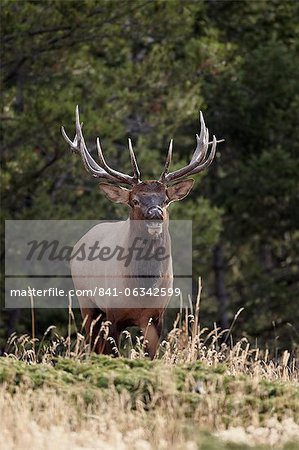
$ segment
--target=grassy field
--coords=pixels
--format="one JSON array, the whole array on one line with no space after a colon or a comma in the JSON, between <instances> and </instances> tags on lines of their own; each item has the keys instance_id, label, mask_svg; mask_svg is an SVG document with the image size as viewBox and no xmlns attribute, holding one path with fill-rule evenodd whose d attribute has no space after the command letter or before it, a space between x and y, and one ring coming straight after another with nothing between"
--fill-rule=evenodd
<instances>
[{"instance_id":1,"label":"grassy field","mask_svg":"<svg viewBox=\"0 0 299 450\"><path fill-rule=\"evenodd\" d=\"M78 448L137 449L173 448L208 449L240 449L247 445L263 448L281 447L296 450L299 444L299 394L298 381L286 377L264 377L259 374L233 374L228 364L222 363L210 366L203 362L184 364L168 364L162 360L151 361L144 359L133 360L124 358L112 359L107 356L91 356L81 361L65 357L56 359L54 365L44 364L31 364L12 358L0 358L0 398L1 442L6 444L3 448L69 448L74 447ZM235 442L231 445L227 440Z\"/></svg>"},{"instance_id":2,"label":"grassy field","mask_svg":"<svg viewBox=\"0 0 299 450\"><path fill-rule=\"evenodd\" d=\"M94 355L81 333L72 331L71 320L69 326L69 336L65 339L56 335L52 327L45 334L45 339L40 342L29 336L11 336L7 356L0 358L0 447L7 449L29 448L34 449L79 449L88 448L129 450L172 449L235 450L247 448L260 449L280 448L294 450L299 448L299 377L296 362L287 351L274 360L269 357L269 353L252 348L245 339L235 343L224 343L217 329L210 332L200 329L198 322L191 314L189 324L180 326L179 319L165 341L161 344L159 354L153 362L146 358L145 340L139 337L134 345L128 332L123 335L122 356L115 358Z\"/></svg>"}]
</instances>

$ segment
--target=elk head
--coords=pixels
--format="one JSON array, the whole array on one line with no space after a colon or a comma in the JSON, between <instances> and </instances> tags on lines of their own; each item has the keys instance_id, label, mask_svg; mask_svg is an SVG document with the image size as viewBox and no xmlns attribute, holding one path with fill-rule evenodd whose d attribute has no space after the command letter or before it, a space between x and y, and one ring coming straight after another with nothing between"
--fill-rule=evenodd
<instances>
[{"instance_id":1,"label":"elk head","mask_svg":"<svg viewBox=\"0 0 299 450\"><path fill-rule=\"evenodd\" d=\"M156 236L162 233L162 224L168 220L168 213L167 208L171 202L181 200L188 195L194 183L194 179L185 179L191 175L194 175L206 169L213 161L216 151L216 145L218 141L214 135L213 140L209 143L209 132L205 125L202 113L200 111L201 132L196 137L197 145L190 162L187 166L169 173L172 156L173 140L170 141L168 153L164 169L159 180L141 181L140 173L130 138L129 140L129 149L133 172L132 176L122 173L111 168L105 161L101 147L99 138L97 138L97 148L99 164L93 158L87 148L83 135L79 115L79 109L77 105L76 110L76 134L73 142L67 135L62 126L62 134L72 150L80 154L86 170L94 177L111 182L109 183L101 183L100 188L111 201L126 204L130 207L130 220L143 220L149 234ZM120 184L129 185L130 189L119 186ZM211 143L210 153L208 150Z\"/></svg>"}]
</instances>

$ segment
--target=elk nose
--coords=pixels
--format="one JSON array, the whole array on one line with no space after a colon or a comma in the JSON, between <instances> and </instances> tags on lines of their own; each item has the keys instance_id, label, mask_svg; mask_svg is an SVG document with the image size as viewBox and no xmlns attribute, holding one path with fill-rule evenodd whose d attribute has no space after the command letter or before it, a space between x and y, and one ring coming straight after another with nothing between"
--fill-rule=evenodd
<instances>
[{"instance_id":1,"label":"elk nose","mask_svg":"<svg viewBox=\"0 0 299 450\"><path fill-rule=\"evenodd\" d=\"M153 206L149 208L148 208L146 212L146 219L149 220L163 220L163 211L161 207L159 206Z\"/></svg>"}]
</instances>

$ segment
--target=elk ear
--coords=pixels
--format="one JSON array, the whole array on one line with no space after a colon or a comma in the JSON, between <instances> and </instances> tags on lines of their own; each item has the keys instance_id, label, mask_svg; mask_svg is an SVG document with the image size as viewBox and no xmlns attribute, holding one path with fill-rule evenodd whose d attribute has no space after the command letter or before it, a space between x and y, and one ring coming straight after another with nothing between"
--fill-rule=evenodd
<instances>
[{"instance_id":1,"label":"elk ear","mask_svg":"<svg viewBox=\"0 0 299 450\"><path fill-rule=\"evenodd\" d=\"M108 199L114 202L128 204L129 200L129 198L130 190L123 188L119 186L113 185L106 183L102 183L98 186L100 186L100 188L104 193Z\"/></svg>"},{"instance_id":2,"label":"elk ear","mask_svg":"<svg viewBox=\"0 0 299 450\"><path fill-rule=\"evenodd\" d=\"M194 181L193 179L191 179L187 180L181 181L169 187L168 186L167 193L168 197L170 201L171 202L181 200L187 196L193 187Z\"/></svg>"}]
</instances>

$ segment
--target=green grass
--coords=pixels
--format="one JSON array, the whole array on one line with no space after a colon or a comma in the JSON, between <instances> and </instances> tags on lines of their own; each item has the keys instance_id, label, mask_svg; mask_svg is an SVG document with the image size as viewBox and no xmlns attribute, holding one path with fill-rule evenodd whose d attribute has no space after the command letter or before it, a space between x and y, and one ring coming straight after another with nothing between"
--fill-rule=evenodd
<instances>
[{"instance_id":1,"label":"green grass","mask_svg":"<svg viewBox=\"0 0 299 450\"><path fill-rule=\"evenodd\" d=\"M250 375L230 375L226 366L221 364L215 367L208 367L200 362L178 365L167 365L164 361L132 360L123 358L113 359L103 356L91 356L88 360L80 362L73 359L57 358L54 365L38 364L31 365L11 358L0 358L0 383L5 384L7 390L13 394L15 387L35 390L47 388L53 389L59 393L63 392L73 396L80 396L87 402L92 402L96 397L98 392L104 393L113 387L119 394L124 390L129 392L134 407L137 401L141 401L146 409L154 408L152 401L153 396L158 397L158 403L168 400L174 401L185 410L185 416L192 417L199 409L203 416L209 415L205 410L206 405L211 401L225 425L249 425L253 413L258 415L260 425L271 415L281 419L287 415L291 415L295 421L299 421L299 389L297 383L279 380L256 379ZM205 393L201 394L195 392L196 384L200 381Z\"/></svg>"}]
</instances>

